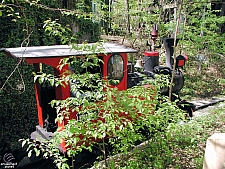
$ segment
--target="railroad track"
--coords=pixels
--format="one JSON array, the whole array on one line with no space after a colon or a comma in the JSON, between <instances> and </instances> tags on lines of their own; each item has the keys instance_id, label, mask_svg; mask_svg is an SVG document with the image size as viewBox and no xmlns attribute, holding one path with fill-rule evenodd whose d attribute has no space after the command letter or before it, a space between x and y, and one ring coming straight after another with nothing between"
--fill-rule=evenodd
<instances>
[{"instance_id":1,"label":"railroad track","mask_svg":"<svg viewBox=\"0 0 225 169\"><path fill-rule=\"evenodd\" d=\"M196 106L195 110L203 109L209 106L211 106L221 102L225 101L225 96L221 97L208 99L200 100L198 100L190 101L190 103L194 104Z\"/></svg>"}]
</instances>

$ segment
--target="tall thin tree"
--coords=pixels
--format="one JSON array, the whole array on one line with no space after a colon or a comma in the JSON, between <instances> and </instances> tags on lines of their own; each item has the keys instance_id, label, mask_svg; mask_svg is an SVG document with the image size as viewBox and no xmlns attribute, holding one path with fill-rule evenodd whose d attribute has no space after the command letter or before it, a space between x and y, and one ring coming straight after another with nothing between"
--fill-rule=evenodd
<instances>
[{"instance_id":1,"label":"tall thin tree","mask_svg":"<svg viewBox=\"0 0 225 169\"><path fill-rule=\"evenodd\" d=\"M130 34L131 30L130 32L130 19L129 6L129 0L125 0L126 16L126 24L127 34Z\"/></svg>"}]
</instances>

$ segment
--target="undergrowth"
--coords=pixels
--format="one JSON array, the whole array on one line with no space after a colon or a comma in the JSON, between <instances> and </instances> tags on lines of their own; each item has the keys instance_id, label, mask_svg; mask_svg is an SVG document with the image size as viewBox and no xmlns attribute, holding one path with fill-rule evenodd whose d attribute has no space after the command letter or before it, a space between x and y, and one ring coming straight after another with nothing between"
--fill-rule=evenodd
<instances>
[{"instance_id":1,"label":"undergrowth","mask_svg":"<svg viewBox=\"0 0 225 169\"><path fill-rule=\"evenodd\" d=\"M127 169L130 168L155 168L159 169L170 168L184 169L189 168L202 168L204 157L205 147L207 139L211 135L216 132L225 132L225 104L223 103L216 107L216 109L212 110L210 114L203 116L199 116L187 123L181 125L181 124L172 125L168 127L168 131L170 131L170 137L168 137L168 133L164 132L159 132L154 135L150 140L143 145L135 149L129 154L120 159L111 162L111 168Z\"/></svg>"},{"instance_id":2,"label":"undergrowth","mask_svg":"<svg viewBox=\"0 0 225 169\"><path fill-rule=\"evenodd\" d=\"M180 93L182 97L189 100L195 98L210 98L220 94L225 94L224 92L225 86L225 64L224 66L225 61L225 57L215 58L212 56L209 57L208 60L203 63L201 63L197 62L194 58L194 57L189 56L191 57L186 66L184 70L184 76L185 80L184 82L184 86Z\"/></svg>"}]
</instances>

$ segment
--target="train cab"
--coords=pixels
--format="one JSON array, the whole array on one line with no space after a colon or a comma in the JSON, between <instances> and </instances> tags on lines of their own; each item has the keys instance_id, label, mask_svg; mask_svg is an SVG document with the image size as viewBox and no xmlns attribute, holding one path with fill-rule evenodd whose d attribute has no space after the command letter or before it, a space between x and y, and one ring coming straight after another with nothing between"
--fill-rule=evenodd
<instances>
[{"instance_id":1,"label":"train cab","mask_svg":"<svg viewBox=\"0 0 225 169\"><path fill-rule=\"evenodd\" d=\"M98 49L101 48L98 52L93 52L82 50L77 50L72 48L72 46L65 45L45 46L26 47L12 48L4 48L0 49L2 51L7 55L16 59L17 60L24 59L28 64L32 64L34 66L36 75L40 71L42 63L53 67L55 76L59 76L70 69L70 66L67 64L60 68L59 69L59 65L62 59L72 57L87 56L85 55L95 54L100 57L103 62L100 66L102 77L115 80L119 82L116 84L111 83L112 87L116 87L120 90L126 90L129 86L128 75L132 68L129 67L128 58L128 53L136 53L137 51L126 46L113 43L94 43L89 45L91 50L91 46L96 45ZM40 135L45 139L49 140L53 137L53 133L59 126L62 127L66 124L66 122L58 123L58 126L54 125L57 114L55 109L51 107L49 103L53 100L64 100L71 96L70 85L62 86L60 85L56 87L46 86L41 85L37 79L34 86L35 90L37 107L38 119L38 124L36 127L36 131L30 136L34 138Z\"/></svg>"}]
</instances>

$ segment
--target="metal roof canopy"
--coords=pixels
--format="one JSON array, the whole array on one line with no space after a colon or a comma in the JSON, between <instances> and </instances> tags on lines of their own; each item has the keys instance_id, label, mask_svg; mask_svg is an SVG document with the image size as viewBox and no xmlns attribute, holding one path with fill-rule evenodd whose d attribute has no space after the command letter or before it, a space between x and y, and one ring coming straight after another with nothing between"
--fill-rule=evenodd
<instances>
[{"instance_id":1,"label":"metal roof canopy","mask_svg":"<svg viewBox=\"0 0 225 169\"><path fill-rule=\"evenodd\" d=\"M136 53L137 51L131 48L127 47L123 45L112 43L100 43L97 48L96 52L88 51L78 50L72 49L72 46L66 45L43 46L24 47L12 48L1 48L0 51L4 51L7 55L16 58L31 58L29 59L36 58L48 58L68 56L79 56L91 54L96 54L103 53L101 54L107 53L105 54L114 53ZM86 45L89 45L91 50L93 45L97 45L97 43L93 43L89 44ZM78 48L82 45L80 44L79 43Z\"/></svg>"}]
</instances>

